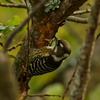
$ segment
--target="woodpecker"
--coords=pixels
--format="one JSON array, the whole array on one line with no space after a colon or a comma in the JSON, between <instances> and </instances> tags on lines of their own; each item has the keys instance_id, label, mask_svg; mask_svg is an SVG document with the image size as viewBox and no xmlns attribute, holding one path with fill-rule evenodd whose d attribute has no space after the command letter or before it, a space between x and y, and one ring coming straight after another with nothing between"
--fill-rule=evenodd
<instances>
[{"instance_id":1,"label":"woodpecker","mask_svg":"<svg viewBox=\"0 0 100 100\"><path fill-rule=\"evenodd\" d=\"M61 64L63 60L67 58L70 54L71 53L71 49L70 45L67 41L62 39L57 39L57 38L47 46L41 48L35 49L32 50L29 56L30 65L29 66L29 75L30 77L40 75L51 72L57 69Z\"/></svg>"}]
</instances>

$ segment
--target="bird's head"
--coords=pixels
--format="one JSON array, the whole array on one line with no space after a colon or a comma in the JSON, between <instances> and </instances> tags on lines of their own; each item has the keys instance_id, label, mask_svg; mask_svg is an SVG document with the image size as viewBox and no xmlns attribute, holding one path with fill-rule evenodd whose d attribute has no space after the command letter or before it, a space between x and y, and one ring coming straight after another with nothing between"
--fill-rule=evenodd
<instances>
[{"instance_id":1,"label":"bird's head","mask_svg":"<svg viewBox=\"0 0 100 100\"><path fill-rule=\"evenodd\" d=\"M51 57L52 56L53 57L55 61L60 61L66 59L71 53L71 48L69 43L65 40L62 39L58 39L54 42L56 42L52 51Z\"/></svg>"}]
</instances>

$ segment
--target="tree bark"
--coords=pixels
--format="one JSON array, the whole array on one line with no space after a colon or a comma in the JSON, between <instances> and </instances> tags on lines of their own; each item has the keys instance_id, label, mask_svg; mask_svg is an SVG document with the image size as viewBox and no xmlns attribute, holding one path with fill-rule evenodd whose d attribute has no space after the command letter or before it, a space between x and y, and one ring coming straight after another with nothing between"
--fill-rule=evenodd
<instances>
[{"instance_id":1,"label":"tree bark","mask_svg":"<svg viewBox=\"0 0 100 100\"><path fill-rule=\"evenodd\" d=\"M71 100L84 100L87 86L89 79L89 75L91 63L91 58L93 53L95 41L96 39L96 32L98 24L100 9L100 0L95 0L92 6L90 15L88 25L86 32L86 36L84 41L83 43L83 47L81 48L79 57L77 63L77 69L73 83L73 86L71 90Z\"/></svg>"}]
</instances>

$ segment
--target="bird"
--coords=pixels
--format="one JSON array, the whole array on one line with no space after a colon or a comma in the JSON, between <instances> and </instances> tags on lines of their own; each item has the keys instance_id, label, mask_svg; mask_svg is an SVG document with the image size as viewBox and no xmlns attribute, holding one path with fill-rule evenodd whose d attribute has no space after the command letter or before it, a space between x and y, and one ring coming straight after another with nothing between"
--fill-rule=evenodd
<instances>
[{"instance_id":1,"label":"bird","mask_svg":"<svg viewBox=\"0 0 100 100\"><path fill-rule=\"evenodd\" d=\"M55 70L60 66L64 59L65 60L71 53L71 48L69 43L67 43L69 42L63 39L62 39L55 38L51 40L48 46L40 47L42 48L36 48L31 51L29 55L29 75L30 77L35 76L41 75L51 72Z\"/></svg>"}]
</instances>

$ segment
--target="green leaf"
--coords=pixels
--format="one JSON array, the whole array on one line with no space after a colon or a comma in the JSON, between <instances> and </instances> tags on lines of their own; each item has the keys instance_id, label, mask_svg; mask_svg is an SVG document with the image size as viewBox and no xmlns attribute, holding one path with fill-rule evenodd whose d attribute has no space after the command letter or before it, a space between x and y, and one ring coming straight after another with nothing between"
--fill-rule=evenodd
<instances>
[{"instance_id":1,"label":"green leaf","mask_svg":"<svg viewBox=\"0 0 100 100\"><path fill-rule=\"evenodd\" d=\"M0 24L0 31L3 31L6 27L1 23Z\"/></svg>"},{"instance_id":2,"label":"green leaf","mask_svg":"<svg viewBox=\"0 0 100 100\"><path fill-rule=\"evenodd\" d=\"M13 19L8 20L7 24L5 25L4 26L1 22L0 25L0 29L1 35L2 33L5 37L6 36L16 28L14 27L17 27L21 22L21 20L19 16L16 15L11 18ZM26 28L27 25L25 25L23 29L19 30L20 31L16 34L20 34L24 32L25 32Z\"/></svg>"},{"instance_id":3,"label":"green leaf","mask_svg":"<svg viewBox=\"0 0 100 100\"><path fill-rule=\"evenodd\" d=\"M7 25L11 24L12 25L19 25L21 22L21 20L19 16L16 15L11 18L13 19L8 20Z\"/></svg>"},{"instance_id":4,"label":"green leaf","mask_svg":"<svg viewBox=\"0 0 100 100\"><path fill-rule=\"evenodd\" d=\"M4 35L8 35L9 33L15 29L15 26L13 25L7 25L5 29L3 31Z\"/></svg>"}]
</instances>

